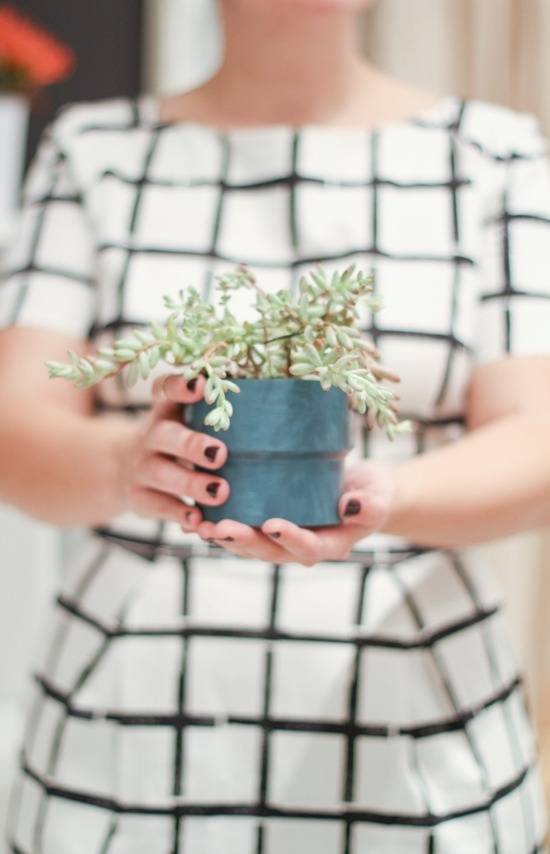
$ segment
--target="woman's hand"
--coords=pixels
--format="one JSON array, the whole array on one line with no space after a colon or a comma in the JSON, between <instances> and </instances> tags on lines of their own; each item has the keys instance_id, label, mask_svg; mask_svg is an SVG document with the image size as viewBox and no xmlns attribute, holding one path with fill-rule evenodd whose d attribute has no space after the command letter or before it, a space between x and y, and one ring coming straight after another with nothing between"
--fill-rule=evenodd
<instances>
[{"instance_id":1,"label":"woman's hand","mask_svg":"<svg viewBox=\"0 0 550 854\"><path fill-rule=\"evenodd\" d=\"M222 504L227 500L230 489L227 481L215 475L193 470L193 464L214 470L223 465L227 457L227 448L224 443L206 434L188 429L181 421L181 404L194 404L203 397L205 378L201 376L188 384L182 377L166 375L157 379L153 387L153 406L131 442L121 451L121 488L126 509L141 516L179 523L185 531L194 531L203 517L200 509L183 503L182 498L190 498L208 505Z\"/></svg>"},{"instance_id":2,"label":"woman's hand","mask_svg":"<svg viewBox=\"0 0 550 854\"><path fill-rule=\"evenodd\" d=\"M308 566L327 560L342 560L346 558L355 543L369 534L381 529L390 515L395 493L394 482L391 469L371 461L359 461L349 465L345 472L343 493L339 502L339 512L342 518L342 525L320 528L301 528L284 519L273 518L266 521L259 530L229 519L216 523L202 521L196 530L203 539L217 543L236 555L278 563L299 563Z\"/></svg>"}]
</instances>

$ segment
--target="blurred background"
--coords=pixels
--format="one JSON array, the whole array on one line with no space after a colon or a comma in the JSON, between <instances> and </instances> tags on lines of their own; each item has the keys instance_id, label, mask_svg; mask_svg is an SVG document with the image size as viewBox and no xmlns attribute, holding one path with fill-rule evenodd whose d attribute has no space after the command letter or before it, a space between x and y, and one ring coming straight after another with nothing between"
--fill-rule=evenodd
<instances>
[{"instance_id":1,"label":"blurred background","mask_svg":"<svg viewBox=\"0 0 550 854\"><path fill-rule=\"evenodd\" d=\"M70 77L41 91L34 99L30 113L26 99L5 96L0 75L0 256L12 230L19 180L44 127L61 104L72 101L136 94L143 91L176 91L197 85L214 71L222 50L212 0L115 0L95 0L91 5L65 0L16 0L10 8L26 14L71 48L76 59ZM367 54L382 67L410 81L443 94L451 93L489 100L537 113L550 135L550 99L546 83L550 76L550 3L546 0L379 0L359 21L359 37ZM21 730L27 676L44 629L44 622L59 579L65 551L78 547L78 532L63 536L0 505L0 804L0 827L3 823L14 756ZM546 615L550 598L550 533L541 532L482 547L482 551L506 602L511 633L526 671L533 712L537 720L550 791L550 622ZM0 51L4 37L1 13L5 5L0 1Z\"/></svg>"}]
</instances>

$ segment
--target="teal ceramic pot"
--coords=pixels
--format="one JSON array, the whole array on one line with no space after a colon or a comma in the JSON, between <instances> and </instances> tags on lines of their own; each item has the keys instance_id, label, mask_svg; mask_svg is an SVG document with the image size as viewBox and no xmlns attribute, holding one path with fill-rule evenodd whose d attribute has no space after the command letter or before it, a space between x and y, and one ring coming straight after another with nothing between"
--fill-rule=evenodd
<instances>
[{"instance_id":1,"label":"teal ceramic pot","mask_svg":"<svg viewBox=\"0 0 550 854\"><path fill-rule=\"evenodd\" d=\"M270 379L237 379L240 392L227 394L234 408L229 430L217 433L203 423L211 407L203 401L184 407L183 420L190 428L221 439L228 447L227 463L215 472L230 482L231 494L224 504L216 506L200 505L205 519L216 522L229 518L256 527L271 517L285 518L301 526L315 527L339 524L338 501L342 491L343 461L350 448L350 422L347 396L335 387L325 392L317 381L288 378Z\"/></svg>"}]
</instances>

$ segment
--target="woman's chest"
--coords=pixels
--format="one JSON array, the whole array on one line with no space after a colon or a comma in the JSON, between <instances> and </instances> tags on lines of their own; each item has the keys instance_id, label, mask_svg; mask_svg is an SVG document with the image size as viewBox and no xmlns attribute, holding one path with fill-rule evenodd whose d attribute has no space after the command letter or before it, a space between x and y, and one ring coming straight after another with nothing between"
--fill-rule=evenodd
<instances>
[{"instance_id":1,"label":"woman's chest","mask_svg":"<svg viewBox=\"0 0 550 854\"><path fill-rule=\"evenodd\" d=\"M376 285L383 307L375 317L361 316L361 324L376 341L384 362L401 375L401 409L409 415L429 416L461 412L474 348L483 206L475 185L465 179L426 186L402 182L397 186L385 179L324 181L290 175L256 182L149 178L141 182L108 175L95 190L92 211L98 246L98 307L97 330L114 334L119 329L163 317L163 296L194 284L208 299L215 300L215 278L237 264L249 265L265 289L296 288L299 278L319 264L329 271L353 264L376 273ZM242 315L252 314L251 304L244 298L235 307Z\"/></svg>"}]
</instances>

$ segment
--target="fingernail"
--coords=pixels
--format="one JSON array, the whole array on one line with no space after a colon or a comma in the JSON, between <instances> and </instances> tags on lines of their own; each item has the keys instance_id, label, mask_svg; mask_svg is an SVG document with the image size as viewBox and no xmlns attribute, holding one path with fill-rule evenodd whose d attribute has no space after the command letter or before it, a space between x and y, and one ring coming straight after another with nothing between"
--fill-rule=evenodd
<instances>
[{"instance_id":1,"label":"fingernail","mask_svg":"<svg viewBox=\"0 0 550 854\"><path fill-rule=\"evenodd\" d=\"M275 538L277 539L281 537L281 532L276 531L274 532L268 532L268 535L273 538Z\"/></svg>"},{"instance_id":2,"label":"fingernail","mask_svg":"<svg viewBox=\"0 0 550 854\"><path fill-rule=\"evenodd\" d=\"M220 541L225 542L233 542L234 540L234 538L230 536L224 538Z\"/></svg>"},{"instance_id":3,"label":"fingernail","mask_svg":"<svg viewBox=\"0 0 550 854\"><path fill-rule=\"evenodd\" d=\"M197 378L193 378L187 382L187 387L190 391L194 391L196 387L197 382Z\"/></svg>"},{"instance_id":4,"label":"fingernail","mask_svg":"<svg viewBox=\"0 0 550 854\"><path fill-rule=\"evenodd\" d=\"M219 446L209 446L205 449L204 454L209 460L214 461L216 457L219 450Z\"/></svg>"},{"instance_id":5,"label":"fingernail","mask_svg":"<svg viewBox=\"0 0 550 854\"><path fill-rule=\"evenodd\" d=\"M213 482L207 485L206 489L207 493L213 497L216 497L219 489L220 484L217 482Z\"/></svg>"},{"instance_id":6,"label":"fingernail","mask_svg":"<svg viewBox=\"0 0 550 854\"><path fill-rule=\"evenodd\" d=\"M207 538L206 542L211 543L211 544L215 543L215 539L213 538Z\"/></svg>"},{"instance_id":7,"label":"fingernail","mask_svg":"<svg viewBox=\"0 0 550 854\"><path fill-rule=\"evenodd\" d=\"M361 505L359 501L352 498L347 504L345 508L344 515L347 516L354 516L359 514L361 510Z\"/></svg>"}]
</instances>

